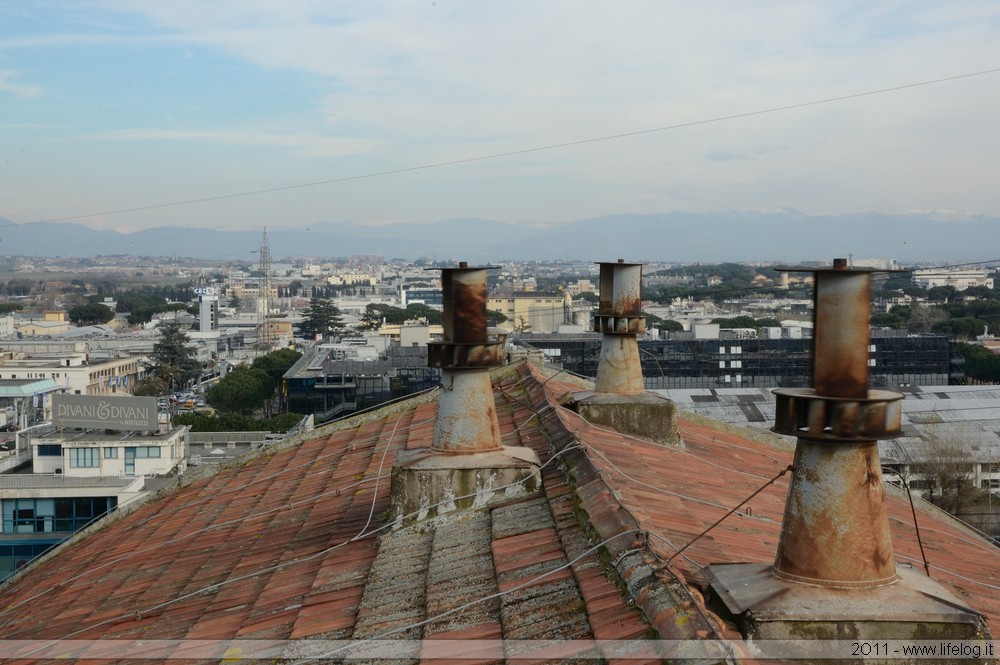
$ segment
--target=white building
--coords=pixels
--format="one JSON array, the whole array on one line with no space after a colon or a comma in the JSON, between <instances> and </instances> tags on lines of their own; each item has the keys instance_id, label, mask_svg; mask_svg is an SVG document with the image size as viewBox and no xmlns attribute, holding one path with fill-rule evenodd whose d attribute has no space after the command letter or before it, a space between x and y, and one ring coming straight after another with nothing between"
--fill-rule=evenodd
<instances>
[{"instance_id":1,"label":"white building","mask_svg":"<svg viewBox=\"0 0 1000 665\"><path fill-rule=\"evenodd\" d=\"M219 297L215 288L211 287L204 287L196 290L199 302L199 332L204 333L210 333L219 330Z\"/></svg>"},{"instance_id":2,"label":"white building","mask_svg":"<svg viewBox=\"0 0 1000 665\"><path fill-rule=\"evenodd\" d=\"M345 272L332 275L326 278L326 282L331 285L364 286L373 286L378 284L380 280L379 275L372 273Z\"/></svg>"},{"instance_id":3,"label":"white building","mask_svg":"<svg viewBox=\"0 0 1000 665\"><path fill-rule=\"evenodd\" d=\"M982 286L993 289L995 279L987 276L987 271L983 269L949 270L930 270L917 270L913 272L912 280L915 284L925 289L948 286L954 287L958 291L962 291L971 287Z\"/></svg>"},{"instance_id":4,"label":"white building","mask_svg":"<svg viewBox=\"0 0 1000 665\"><path fill-rule=\"evenodd\" d=\"M186 427L170 428L165 414L159 414L156 397L114 397L71 395L54 395L52 401L52 422L56 431L32 437L33 472L37 474L61 474L65 477L87 478L110 476L146 476L166 474L174 470L184 456Z\"/></svg>"},{"instance_id":5,"label":"white building","mask_svg":"<svg viewBox=\"0 0 1000 665\"><path fill-rule=\"evenodd\" d=\"M137 357L128 357L101 359L92 358L86 353L40 353L29 356L16 354L0 363L0 379L11 379L18 380L52 378L59 388L69 393L81 395L128 395L145 373Z\"/></svg>"},{"instance_id":6,"label":"white building","mask_svg":"<svg viewBox=\"0 0 1000 665\"><path fill-rule=\"evenodd\" d=\"M851 258L850 266L857 268L869 268L877 270L894 270L898 269L898 264L896 259L887 258L869 259Z\"/></svg>"},{"instance_id":7,"label":"white building","mask_svg":"<svg viewBox=\"0 0 1000 665\"><path fill-rule=\"evenodd\" d=\"M1 454L0 469L9 471L30 460L32 473L0 473L0 579L7 577L27 561L109 513L139 498L157 487L150 477L184 471L187 427L169 428L166 415L158 416L155 398L113 397L54 394L52 398L52 426L45 425L26 431L27 448Z\"/></svg>"},{"instance_id":8,"label":"white building","mask_svg":"<svg viewBox=\"0 0 1000 665\"><path fill-rule=\"evenodd\" d=\"M114 432L110 434L100 431L81 429L63 430L50 436L32 439L32 471L36 474L60 474L67 478L90 478L164 475L174 470L184 457L186 427L179 427L163 433Z\"/></svg>"},{"instance_id":9,"label":"white building","mask_svg":"<svg viewBox=\"0 0 1000 665\"><path fill-rule=\"evenodd\" d=\"M583 293L597 293L597 286L589 279L579 279L574 283L568 284L566 288L567 291L571 296L576 297Z\"/></svg>"}]
</instances>

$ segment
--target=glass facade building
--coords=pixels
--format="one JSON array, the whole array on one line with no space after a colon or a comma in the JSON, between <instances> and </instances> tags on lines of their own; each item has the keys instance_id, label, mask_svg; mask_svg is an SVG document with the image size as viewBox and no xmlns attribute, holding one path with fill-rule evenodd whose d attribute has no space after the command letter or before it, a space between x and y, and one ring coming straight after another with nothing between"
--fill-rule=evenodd
<instances>
[{"instance_id":1,"label":"glass facade building","mask_svg":"<svg viewBox=\"0 0 1000 665\"><path fill-rule=\"evenodd\" d=\"M436 387L440 381L440 369L427 367L427 346L419 347L390 347L383 358L376 360L342 360L320 359L318 372L297 372L290 370L285 376L288 394L289 411L296 413L311 413L321 422L380 405L385 402Z\"/></svg>"},{"instance_id":2,"label":"glass facade building","mask_svg":"<svg viewBox=\"0 0 1000 665\"><path fill-rule=\"evenodd\" d=\"M808 338L793 339L731 338L695 339L688 334L661 340L639 340L639 348L644 380L648 389L808 387L811 383L812 340ZM913 385L948 385L963 383L962 362L947 336L898 334L894 331L874 331L869 348L870 383L874 387L903 387ZM549 335L526 335L518 343L542 351L548 361L576 374L595 377L600 354L602 335L594 333L571 336Z\"/></svg>"},{"instance_id":3,"label":"glass facade building","mask_svg":"<svg viewBox=\"0 0 1000 665\"><path fill-rule=\"evenodd\" d=\"M5 579L35 558L67 539L74 533L113 511L117 506L117 497L23 498L1 499L0 507L0 580Z\"/></svg>"}]
</instances>

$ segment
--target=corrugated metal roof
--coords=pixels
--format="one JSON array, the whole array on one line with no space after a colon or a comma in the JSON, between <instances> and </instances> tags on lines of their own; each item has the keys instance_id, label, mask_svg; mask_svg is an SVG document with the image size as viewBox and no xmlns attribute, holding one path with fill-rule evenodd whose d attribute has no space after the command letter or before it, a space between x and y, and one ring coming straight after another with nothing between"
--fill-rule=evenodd
<instances>
[{"instance_id":1,"label":"corrugated metal roof","mask_svg":"<svg viewBox=\"0 0 1000 665\"><path fill-rule=\"evenodd\" d=\"M901 424L904 437L891 444L886 441L880 442L880 449L894 461L918 461L927 447L926 442L934 440L953 440L965 443L974 459L982 461L1000 461L1000 386L941 386L908 388L903 399ZM673 389L653 391L669 397L682 409L721 422L770 430L775 418L775 399L770 389ZM747 400L752 401L753 408L748 408Z\"/></svg>"}]
</instances>

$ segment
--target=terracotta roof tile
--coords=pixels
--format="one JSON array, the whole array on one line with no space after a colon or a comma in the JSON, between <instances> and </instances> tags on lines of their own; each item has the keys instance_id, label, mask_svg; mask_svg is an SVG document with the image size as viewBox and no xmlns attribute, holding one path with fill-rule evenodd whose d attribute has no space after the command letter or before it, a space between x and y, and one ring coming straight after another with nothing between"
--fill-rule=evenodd
<instances>
[{"instance_id":1,"label":"terracotta roof tile","mask_svg":"<svg viewBox=\"0 0 1000 665\"><path fill-rule=\"evenodd\" d=\"M300 608L289 637L293 639L316 636L321 636L332 639L345 637L351 635L356 620L357 608L360 603L364 587L359 586L323 596L324 602L311 603Z\"/></svg>"},{"instance_id":2,"label":"terracotta roof tile","mask_svg":"<svg viewBox=\"0 0 1000 665\"><path fill-rule=\"evenodd\" d=\"M358 482L358 474L374 475L379 460L372 460L373 440L365 447L356 445L358 437L371 436L382 428L371 426L306 443L290 451L258 460L193 484L121 520L113 527L91 535L87 541L66 549L59 566L41 566L26 583L52 581L79 595L71 613L49 602L38 616L35 631L53 635L67 635L88 624L87 614L103 622L121 608L121 616L218 585L184 603L186 622L153 621L153 627L163 635L236 635L277 620L268 617L309 593L325 558L360 590L374 551L371 542L344 549L350 553L341 562L321 552L330 545L329 529L314 528L317 516L334 517L324 503L339 504L343 513L354 501L357 492L331 492L329 485L344 486ZM115 534L117 528L150 530L142 539L131 540L131 552ZM61 571L94 569L95 574L71 580ZM103 565L109 553L119 571L135 566L127 575L118 575ZM367 506L349 526L359 531L367 515ZM178 617L181 603L162 610L163 616ZM305 500L308 493L314 493L306 506L317 510L296 510L295 502ZM263 572L284 561L288 567L283 571ZM281 619L291 633L295 616ZM101 584L111 583L95 596L91 590ZM312 482L302 483L307 471L316 475ZM14 628L19 620L16 616L3 630ZM324 569L323 580L331 581L330 570ZM241 501L244 492L250 501Z\"/></svg>"},{"instance_id":3,"label":"terracotta roof tile","mask_svg":"<svg viewBox=\"0 0 1000 665\"><path fill-rule=\"evenodd\" d=\"M287 450L271 453L173 491L67 546L0 592L0 637L51 637L341 639L378 636L465 639L623 639L652 633L644 613L628 603L622 590L644 580L632 593L664 637L676 636L671 623L684 603L697 602L701 568L705 563L773 558L788 484L781 479L674 560L669 571L649 572L789 463L791 452L686 420L680 425L686 448L668 448L587 424L558 405L558 398L575 386L556 379L538 379L525 368L500 374L494 387L503 443L532 447L544 464L543 493L393 531L380 531L389 505L390 468L398 450L430 446L437 404L415 400L358 419ZM921 509L921 530L934 572L996 623L1000 608L998 552L930 509ZM908 511L899 497L889 497L897 559L908 562L919 557ZM464 651L470 662L497 662L523 648L512 642L506 655L489 642L484 652ZM656 595L673 580L672 571L691 583L684 599ZM412 652L411 658L435 658L435 651ZM594 548L596 540L613 537L602 551Z\"/></svg>"},{"instance_id":4,"label":"terracotta roof tile","mask_svg":"<svg viewBox=\"0 0 1000 665\"><path fill-rule=\"evenodd\" d=\"M432 641L426 642L420 653L420 663L441 663L449 665L486 665L492 663L502 663L504 659L504 652L501 642L502 634L500 624L495 622L488 624L481 624L467 628L435 634ZM463 640L460 647L451 647L447 641ZM479 644L467 642L481 639L484 643Z\"/></svg>"},{"instance_id":5,"label":"terracotta roof tile","mask_svg":"<svg viewBox=\"0 0 1000 665\"><path fill-rule=\"evenodd\" d=\"M587 449L587 459L603 480L602 485L577 488L583 500L595 504L590 519L600 533L606 533L616 510L627 511L650 533L650 547L666 559L792 463L792 450L785 444L772 445L681 418L679 425L685 447L668 447L589 424L570 411L555 406L562 429L574 432ZM1000 634L1000 550L928 504L920 502L918 517L933 576L986 615L994 635ZM786 476L773 484L672 561L676 570L695 583L701 580L701 567L710 563L774 560L788 485ZM920 556L906 495L890 487L886 496L897 564L920 566ZM545 387L551 405L576 387L552 379Z\"/></svg>"}]
</instances>

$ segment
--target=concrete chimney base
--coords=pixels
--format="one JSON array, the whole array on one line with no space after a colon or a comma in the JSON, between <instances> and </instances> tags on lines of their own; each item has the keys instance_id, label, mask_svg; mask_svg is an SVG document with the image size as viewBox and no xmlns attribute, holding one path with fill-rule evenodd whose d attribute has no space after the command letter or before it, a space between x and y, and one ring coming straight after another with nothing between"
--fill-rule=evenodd
<instances>
[{"instance_id":1,"label":"concrete chimney base","mask_svg":"<svg viewBox=\"0 0 1000 665\"><path fill-rule=\"evenodd\" d=\"M672 401L660 395L648 391L636 394L622 394L587 391L574 394L567 406L573 410L590 423L607 427L622 433L646 438L666 445L683 446L676 421L676 406Z\"/></svg>"},{"instance_id":2,"label":"concrete chimney base","mask_svg":"<svg viewBox=\"0 0 1000 665\"><path fill-rule=\"evenodd\" d=\"M711 589L722 606L719 610L738 624L745 637L766 655L780 658L788 654L779 650L789 648L788 640L827 641L865 641L881 644L886 641L923 641L945 642L989 639L988 628L980 615L924 573L908 567L897 567L898 581L876 588L848 589L815 586L793 582L776 577L769 563L741 563L737 564L713 564L703 569ZM892 653L895 647L889 642L887 652L862 654L866 663L873 659L898 664L908 662L902 653ZM820 663L861 662L860 656L853 656L849 648L844 651L845 658L840 659L827 648ZM957 657L950 661L946 658L938 662L959 662Z\"/></svg>"},{"instance_id":3,"label":"concrete chimney base","mask_svg":"<svg viewBox=\"0 0 1000 665\"><path fill-rule=\"evenodd\" d=\"M428 449L407 450L397 454L391 481L391 519L400 526L456 510L482 507L492 502L535 492L541 490L540 460L532 449L520 447L504 447L497 451L455 455L441 454Z\"/></svg>"}]
</instances>

